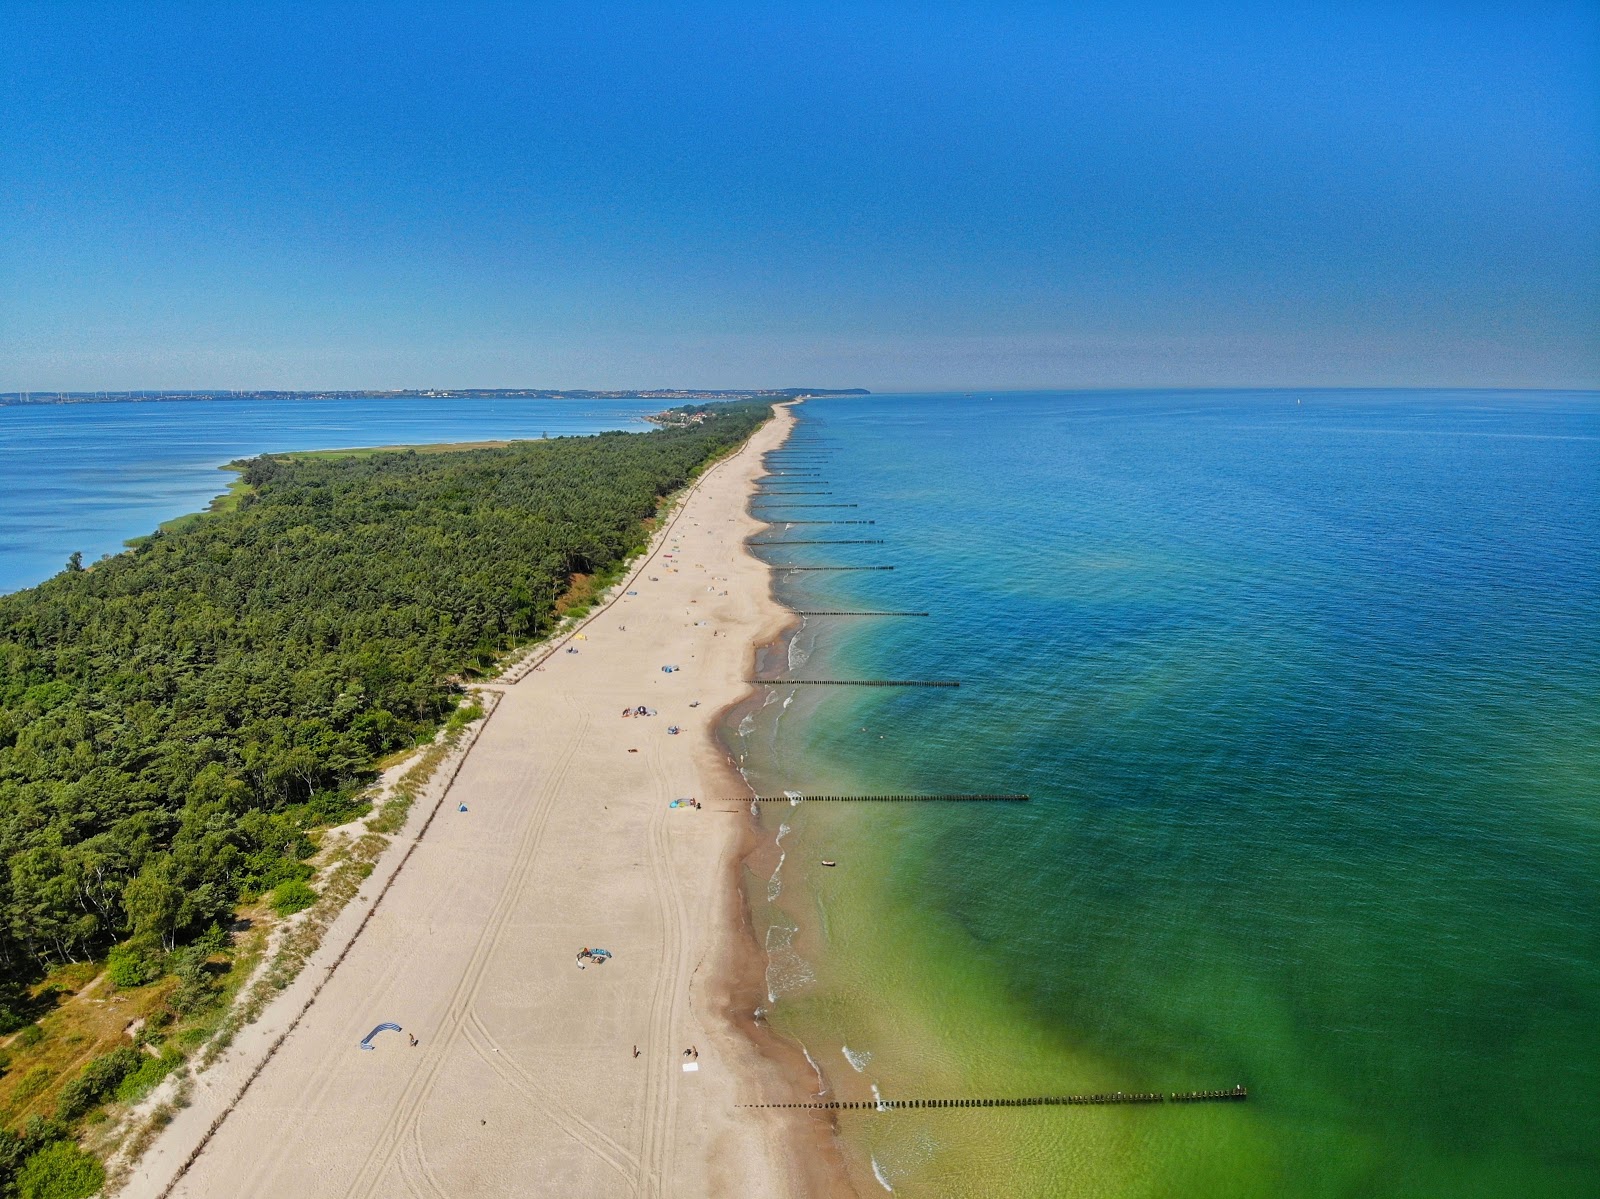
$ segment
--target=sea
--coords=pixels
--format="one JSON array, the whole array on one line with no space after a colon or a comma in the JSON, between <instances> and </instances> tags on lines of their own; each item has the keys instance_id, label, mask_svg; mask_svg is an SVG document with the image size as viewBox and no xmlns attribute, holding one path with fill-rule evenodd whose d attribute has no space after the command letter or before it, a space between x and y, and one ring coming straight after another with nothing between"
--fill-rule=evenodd
<instances>
[{"instance_id":1,"label":"sea","mask_svg":"<svg viewBox=\"0 0 1600 1199\"><path fill-rule=\"evenodd\" d=\"M647 430L642 418L669 405L661 400L545 400L508 398L256 399L222 399L0 406L0 594L32 586L62 570L70 553L81 552L86 563L122 550L125 540L149 533L164 521L205 508L235 477L218 471L232 460L269 452L378 445L419 444L586 434L615 429Z\"/></svg>"},{"instance_id":2,"label":"sea","mask_svg":"<svg viewBox=\"0 0 1600 1199\"><path fill-rule=\"evenodd\" d=\"M812 616L767 667L783 679L959 681L959 688L775 686L725 734L758 795L1027 794L1027 802L766 803L745 890L768 953L766 1021L805 1047L817 1103L1247 1090L1245 1101L840 1111L836 1122L861 1186L906 1196L1539 1197L1600 1195L1600 393L1274 390L879 396L808 401L770 489L828 493L762 498L771 540L839 542L758 549L773 565L893 566L887 570L778 572L778 594L795 610L928 612L926 616Z\"/></svg>"}]
</instances>

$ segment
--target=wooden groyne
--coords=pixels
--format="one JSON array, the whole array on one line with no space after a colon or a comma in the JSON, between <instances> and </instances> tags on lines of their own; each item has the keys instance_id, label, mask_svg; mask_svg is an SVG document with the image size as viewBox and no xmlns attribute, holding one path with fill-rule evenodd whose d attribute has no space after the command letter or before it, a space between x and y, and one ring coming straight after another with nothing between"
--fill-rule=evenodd
<instances>
[{"instance_id":1,"label":"wooden groyne","mask_svg":"<svg viewBox=\"0 0 1600 1199\"><path fill-rule=\"evenodd\" d=\"M785 686L792 685L847 686L896 687L950 688L958 688L961 684L957 681L941 680L807 680L785 679L753 679L746 681L753 685Z\"/></svg>"},{"instance_id":2,"label":"wooden groyne","mask_svg":"<svg viewBox=\"0 0 1600 1199\"><path fill-rule=\"evenodd\" d=\"M771 565L770 570L784 572L850 571L892 571L896 568L891 565L831 565L809 566Z\"/></svg>"},{"instance_id":3,"label":"wooden groyne","mask_svg":"<svg viewBox=\"0 0 1600 1199\"><path fill-rule=\"evenodd\" d=\"M824 490L794 490L784 491L758 490L754 494L757 498L766 497L797 496L829 496L835 493Z\"/></svg>"},{"instance_id":4,"label":"wooden groyne","mask_svg":"<svg viewBox=\"0 0 1600 1199\"><path fill-rule=\"evenodd\" d=\"M762 546L773 547L811 545L877 545L886 544L885 539L795 539L793 540L763 541L751 541L746 543L751 546Z\"/></svg>"},{"instance_id":5,"label":"wooden groyne","mask_svg":"<svg viewBox=\"0 0 1600 1199\"><path fill-rule=\"evenodd\" d=\"M864 617L928 617L931 613L924 611L862 611L840 610L796 610L795 614L803 616L841 616Z\"/></svg>"},{"instance_id":6,"label":"wooden groyne","mask_svg":"<svg viewBox=\"0 0 1600 1199\"><path fill-rule=\"evenodd\" d=\"M1245 1101L1248 1097L1247 1088L1241 1085L1229 1090L1176 1093L1148 1092L1121 1092L1017 1098L987 1098L874 1100L862 1101L818 1101L787 1103L738 1105L747 1108L882 1112L931 1109L1129 1105L1152 1105L1208 1101Z\"/></svg>"},{"instance_id":7,"label":"wooden groyne","mask_svg":"<svg viewBox=\"0 0 1600 1199\"><path fill-rule=\"evenodd\" d=\"M823 525L846 524L876 524L874 519L811 520L784 520L778 519L768 523L781 523L791 525Z\"/></svg>"},{"instance_id":8,"label":"wooden groyne","mask_svg":"<svg viewBox=\"0 0 1600 1199\"><path fill-rule=\"evenodd\" d=\"M834 503L808 504L771 504L758 507L753 505L751 511L762 511L772 508L799 509L822 509L826 508L835 509L849 508L854 509L859 507L859 503Z\"/></svg>"},{"instance_id":9,"label":"wooden groyne","mask_svg":"<svg viewBox=\"0 0 1600 1199\"><path fill-rule=\"evenodd\" d=\"M745 802L785 804L803 802L840 802L859 803L870 802L893 803L924 802L1031 802L1031 796L1024 794L966 794L944 795L914 794L858 795L818 795L798 792L796 795L756 796L747 801L742 799L733 799L725 802Z\"/></svg>"}]
</instances>

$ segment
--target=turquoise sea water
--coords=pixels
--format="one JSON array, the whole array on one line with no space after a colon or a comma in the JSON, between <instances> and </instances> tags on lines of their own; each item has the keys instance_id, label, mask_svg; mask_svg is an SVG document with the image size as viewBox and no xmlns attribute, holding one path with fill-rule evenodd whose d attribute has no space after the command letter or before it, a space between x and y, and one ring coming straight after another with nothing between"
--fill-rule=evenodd
<instances>
[{"instance_id":1,"label":"turquoise sea water","mask_svg":"<svg viewBox=\"0 0 1600 1199\"><path fill-rule=\"evenodd\" d=\"M0 406L0 593L32 585L58 572L75 549L88 561L120 550L125 539L148 533L163 521L204 508L232 479L215 468L237 458L266 452L388 444L411 444L583 434L618 428L644 429L639 418L665 407L660 400L561 401L514 399L343 399L290 401L247 400Z\"/></svg>"},{"instance_id":2,"label":"turquoise sea water","mask_svg":"<svg viewBox=\"0 0 1600 1199\"><path fill-rule=\"evenodd\" d=\"M1029 792L1030 805L814 805L766 811L774 844L751 871L751 901L769 942L773 1023L803 1040L835 1096L854 1099L1250 1086L1248 1104L847 1114L839 1122L856 1168L903 1195L1574 1196L1600 1192L1600 395L1578 393L1306 392L899 396L807 402L797 437L820 440L821 503L860 503L860 509L792 511L794 518L872 518L875 526L776 526L769 538L884 538L887 544L763 548L774 563L894 564L891 572L783 574L779 592L797 608L928 609L928 619L811 618L790 649L794 677L960 679L960 690L777 688L736 739L760 791Z\"/></svg>"}]
</instances>

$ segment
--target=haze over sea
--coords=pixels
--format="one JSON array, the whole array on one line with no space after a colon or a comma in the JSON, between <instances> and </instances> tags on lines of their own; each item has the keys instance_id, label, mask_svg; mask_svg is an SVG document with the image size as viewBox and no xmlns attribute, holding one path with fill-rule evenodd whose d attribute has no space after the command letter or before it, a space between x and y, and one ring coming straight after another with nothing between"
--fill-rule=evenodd
<instances>
[{"instance_id":1,"label":"haze over sea","mask_svg":"<svg viewBox=\"0 0 1600 1199\"><path fill-rule=\"evenodd\" d=\"M639 419L669 405L659 400L419 399L413 398L308 400L200 400L0 406L0 594L36 584L60 570L71 551L82 551L86 562L121 550L126 539L152 532L161 522L204 508L234 478L216 469L234 459L270 452L392 444L418 444L585 434L613 429L644 429Z\"/></svg>"},{"instance_id":2,"label":"haze over sea","mask_svg":"<svg viewBox=\"0 0 1600 1199\"><path fill-rule=\"evenodd\" d=\"M774 1024L800 1037L840 1098L1004 1096L1250 1086L1248 1104L843 1114L840 1118L857 1165L903 1195L1570 1196L1600 1194L1600 399L1596 393L1270 391L879 397L805 403L797 437L821 439L822 502L861 507L789 515L875 519L875 526L775 526L772 538L883 538L887 544L762 549L774 562L895 565L896 571L780 575L780 593L797 608L929 610L924 618L811 618L790 649L793 677L959 679L960 690L779 688L733 738L761 792L1028 792L1029 805L809 805L765 811L774 847L748 880L770 949Z\"/></svg>"}]
</instances>

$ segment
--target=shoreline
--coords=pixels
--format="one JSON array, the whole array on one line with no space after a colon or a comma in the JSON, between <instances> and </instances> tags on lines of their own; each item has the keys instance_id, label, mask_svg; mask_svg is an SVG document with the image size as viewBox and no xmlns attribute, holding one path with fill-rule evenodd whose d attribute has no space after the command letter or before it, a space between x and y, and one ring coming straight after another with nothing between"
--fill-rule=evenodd
<instances>
[{"instance_id":1,"label":"shoreline","mask_svg":"<svg viewBox=\"0 0 1600 1199\"><path fill-rule=\"evenodd\" d=\"M764 851L759 813L747 812L738 823L738 836L724 861L725 917L729 951L719 978L718 1004L723 1020L776 1075L795 1103L814 1099L815 1064L800 1043L755 1016L770 1007L767 992L768 956L757 935L748 883L750 862ZM805 1195L860 1197L839 1138L836 1118L814 1110L788 1114L786 1135L794 1160L807 1162ZM761 602L766 611L763 625L752 632L746 655L745 679L758 679L771 651L782 648L804 627L804 619L778 600L770 567L750 550L747 537L741 541L741 554L767 574ZM730 788L727 794L755 795L729 750L726 736L747 712L761 709L764 684L754 684L718 712L708 728L708 777L722 776ZM776 419L784 424L784 436L771 449L781 448L792 432L794 419L787 404L775 406ZM755 518L760 532L771 528L771 522ZM752 478L746 496L753 499L755 486ZM777 1102L777 1096L764 1096L760 1102Z\"/></svg>"},{"instance_id":2,"label":"shoreline","mask_svg":"<svg viewBox=\"0 0 1600 1199\"><path fill-rule=\"evenodd\" d=\"M280 1046L214 1121L204 1094L148 1149L123 1194L383 1194L427 1176L437 1193L509 1193L535 1167L558 1193L765 1195L853 1194L831 1125L811 1113L740 1110L740 1104L779 1100L804 1075L801 1051L753 1022L753 996L764 997L764 955L754 939L738 872L756 834L743 803L668 814L667 796L689 794L712 800L748 792L714 736L725 714L749 696L750 662L796 619L773 599L769 571L743 544L763 524L747 511L762 455L785 437L793 418L783 406L739 448L707 469L676 502L648 551L593 615L498 685L500 704L468 754L429 834L396 838L410 862L377 904L358 900L363 928L295 1024L275 1004L250 1030ZM681 677L657 672L655 658L702 660L703 714L671 710ZM389 1042L372 1056L351 1054L354 1037L384 1018L420 1033L420 1050ZM650 698L690 736L664 739L666 720L617 721L618 696ZM574 971L567 943L611 945L617 958L603 970ZM697 1074L678 1070L677 1042L700 1046ZM467 1138L457 1126L463 1108L485 1113ZM198 1089L215 1094L223 1076L206 1072ZM723 588L690 577L690 559ZM250 1069L242 1043L227 1064ZM627 1066L627 1041L649 1057ZM173 1180L180 1159L194 1164Z\"/></svg>"}]
</instances>

